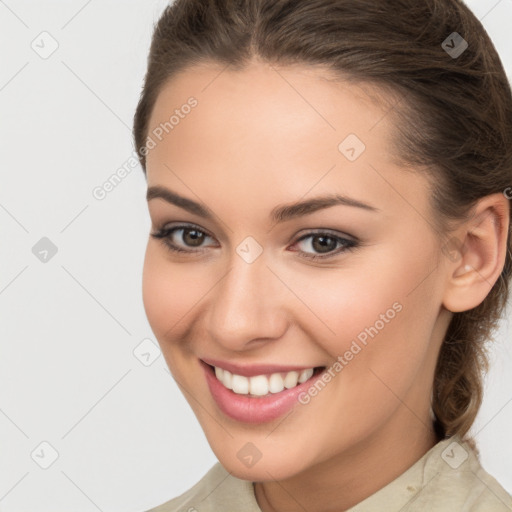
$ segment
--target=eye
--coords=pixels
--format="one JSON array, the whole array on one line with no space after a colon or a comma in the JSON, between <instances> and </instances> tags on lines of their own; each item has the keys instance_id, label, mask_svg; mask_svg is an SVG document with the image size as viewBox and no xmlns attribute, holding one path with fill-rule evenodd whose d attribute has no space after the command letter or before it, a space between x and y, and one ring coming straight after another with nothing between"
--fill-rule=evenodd
<instances>
[{"instance_id":1,"label":"eye","mask_svg":"<svg viewBox=\"0 0 512 512\"><path fill-rule=\"evenodd\" d=\"M359 244L359 242L355 240L349 239L323 231L316 231L303 236L293 245L296 245L303 241L303 249L298 252L301 257L312 259L323 259L333 257L343 252L355 249ZM317 254L309 252L306 250L309 249L319 252Z\"/></svg>"},{"instance_id":2,"label":"eye","mask_svg":"<svg viewBox=\"0 0 512 512\"><path fill-rule=\"evenodd\" d=\"M173 252L188 253L200 252L196 248L201 248L204 241L208 238L212 238L209 234L196 226L185 224L187 225L168 226L158 229L155 233L151 233L151 236L156 239L160 239L165 246Z\"/></svg>"},{"instance_id":3,"label":"eye","mask_svg":"<svg viewBox=\"0 0 512 512\"><path fill-rule=\"evenodd\" d=\"M352 250L359 246L359 242L356 240L345 238L326 231L320 230L303 235L295 242L294 246L302 244L303 248L295 252L301 257L313 260L330 258L347 251ZM206 231L194 225L186 224L172 226L165 226L150 234L153 238L161 240L165 247L174 253L192 254L202 252L203 244L207 239L214 239ZM314 252L308 252L308 249Z\"/></svg>"}]
</instances>

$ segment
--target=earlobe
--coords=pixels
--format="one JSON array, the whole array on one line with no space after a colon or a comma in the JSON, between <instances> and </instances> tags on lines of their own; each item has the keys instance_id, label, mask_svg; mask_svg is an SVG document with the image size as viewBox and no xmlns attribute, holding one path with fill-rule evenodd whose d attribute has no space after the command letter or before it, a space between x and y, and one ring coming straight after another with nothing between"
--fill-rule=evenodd
<instances>
[{"instance_id":1,"label":"earlobe","mask_svg":"<svg viewBox=\"0 0 512 512\"><path fill-rule=\"evenodd\" d=\"M459 229L456 238L459 249L459 258L450 257L447 266L447 284L443 300L443 306L451 312L460 312L472 309L482 303L498 279L503 269L507 252L507 241L510 220L509 215L509 205L506 197L502 194L494 194L483 198L476 204L474 215Z\"/></svg>"}]
</instances>

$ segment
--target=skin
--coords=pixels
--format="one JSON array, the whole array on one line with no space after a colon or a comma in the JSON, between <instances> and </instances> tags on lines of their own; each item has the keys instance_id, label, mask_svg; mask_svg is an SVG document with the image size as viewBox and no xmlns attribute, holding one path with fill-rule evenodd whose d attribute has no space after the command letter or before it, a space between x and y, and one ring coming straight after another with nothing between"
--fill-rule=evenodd
<instances>
[{"instance_id":1,"label":"skin","mask_svg":"<svg viewBox=\"0 0 512 512\"><path fill-rule=\"evenodd\" d=\"M446 258L439 235L434 230L427 178L421 172L396 166L390 152L393 129L390 117L371 91L348 82L327 80L328 71L304 66L275 67L256 60L241 72L206 64L184 70L161 90L149 123L149 133L194 95L199 104L147 154L147 187L159 185L202 204L215 214L212 221L155 197L148 201L152 233L169 224L190 223L206 233L198 248L182 229L170 235L175 244L191 253L172 253L160 239L149 237L143 271L143 297L146 314L172 374L197 417L214 452L224 467L236 477L253 481L256 498L263 512L297 510L299 505L311 512L346 510L398 477L437 442L430 421L430 399L437 353L453 312L473 308L485 298L504 266L509 205L502 193L486 197L478 203L471 218L452 234L467 247L462 258ZM372 325L397 301L403 308L307 405L297 404L287 417L259 425L242 424L222 414L210 394L198 359L213 358L244 364L267 363L328 367L347 350L360 332ZM336 192L369 204L379 212L338 204L276 225L268 216L275 206ZM330 240L332 257L313 262L298 254L323 254L317 236L296 240L318 228L342 237L361 241L357 248L335 254L341 245ZM364 142L366 150L352 163L337 148L351 132ZM248 264L235 250L250 235L264 250L254 262ZM253 442L263 457L248 469L236 455L247 442Z\"/></svg>"}]
</instances>

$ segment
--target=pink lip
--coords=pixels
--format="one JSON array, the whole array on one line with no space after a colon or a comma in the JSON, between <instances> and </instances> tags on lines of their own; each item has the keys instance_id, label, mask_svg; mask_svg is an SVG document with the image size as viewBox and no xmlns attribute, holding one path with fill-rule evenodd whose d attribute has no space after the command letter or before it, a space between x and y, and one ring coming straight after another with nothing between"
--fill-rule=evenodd
<instances>
[{"instance_id":1,"label":"pink lip","mask_svg":"<svg viewBox=\"0 0 512 512\"><path fill-rule=\"evenodd\" d=\"M278 393L260 397L252 397L245 395L238 394L226 388L216 377L212 368L202 361L199 361L204 371L207 383L213 398L222 412L231 418L241 422L254 424L272 421L283 415L291 409L298 401L298 397L301 393L306 391L321 374L314 375L309 379L293 388L284 390Z\"/></svg>"},{"instance_id":2,"label":"pink lip","mask_svg":"<svg viewBox=\"0 0 512 512\"><path fill-rule=\"evenodd\" d=\"M297 371L300 373L301 370L310 368L314 368L314 366L294 366L272 365L259 364L253 365L246 365L242 366L234 363L211 359L201 359L210 366L216 366L238 375L249 377L253 376L284 372Z\"/></svg>"}]
</instances>

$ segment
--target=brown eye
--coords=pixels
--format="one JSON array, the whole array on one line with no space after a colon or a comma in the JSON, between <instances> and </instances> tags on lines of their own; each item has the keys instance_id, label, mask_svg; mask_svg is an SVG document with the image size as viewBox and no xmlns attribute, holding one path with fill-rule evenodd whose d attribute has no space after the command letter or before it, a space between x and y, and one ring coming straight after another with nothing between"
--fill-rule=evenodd
<instances>
[{"instance_id":1,"label":"brown eye","mask_svg":"<svg viewBox=\"0 0 512 512\"><path fill-rule=\"evenodd\" d=\"M192 247L201 245L205 238L205 234L199 230L190 228L191 229L182 229L183 233L182 238L184 242L188 245L192 246Z\"/></svg>"},{"instance_id":2,"label":"brown eye","mask_svg":"<svg viewBox=\"0 0 512 512\"><path fill-rule=\"evenodd\" d=\"M313 236L313 240L311 245L315 251L322 253L329 252L335 250L338 242L334 237L326 236Z\"/></svg>"},{"instance_id":3,"label":"brown eye","mask_svg":"<svg viewBox=\"0 0 512 512\"><path fill-rule=\"evenodd\" d=\"M356 248L359 243L355 240L345 238L325 232L313 232L302 237L296 242L296 246L302 243L302 248L298 252L301 257L312 259L319 259L333 257L339 254Z\"/></svg>"},{"instance_id":4,"label":"brown eye","mask_svg":"<svg viewBox=\"0 0 512 512\"><path fill-rule=\"evenodd\" d=\"M203 243L207 238L214 239L204 231L194 226L186 225L173 226L160 228L156 233L151 233L152 238L160 239L165 246L165 247L174 252L183 253L196 253L200 251L194 250L194 248L202 249L204 247Z\"/></svg>"}]
</instances>

